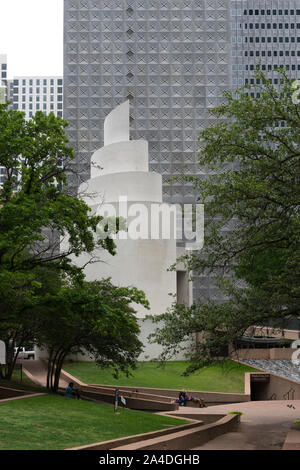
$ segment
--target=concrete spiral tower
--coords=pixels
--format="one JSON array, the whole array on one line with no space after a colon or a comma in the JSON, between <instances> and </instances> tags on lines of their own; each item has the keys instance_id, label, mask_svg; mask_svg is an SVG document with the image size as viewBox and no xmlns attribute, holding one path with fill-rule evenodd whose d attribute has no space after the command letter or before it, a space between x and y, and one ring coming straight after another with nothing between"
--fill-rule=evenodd
<instances>
[{"instance_id":1,"label":"concrete spiral tower","mask_svg":"<svg viewBox=\"0 0 300 470\"><path fill-rule=\"evenodd\" d=\"M86 266L85 273L88 281L104 278L111 277L114 284L122 286L135 286L144 291L150 304L151 314L160 314L166 311L174 299L169 294L176 295L177 287L177 275L175 271L169 272L168 268L176 261L176 240L174 234L174 225L176 218L169 212L170 239L150 238L153 231L159 233L160 228L151 226L150 214L153 210L158 212L163 209L162 190L162 175L149 171L148 141L142 140L130 140L129 129L129 101L126 101L111 112L107 117L104 124L104 146L94 153L91 160L91 179L81 185L78 194L91 208L93 213L104 214L107 205L114 208L118 217L123 215L120 203L120 198L127 198L127 223L131 222L135 228L140 228L143 233L141 237L126 233L126 239L117 239L117 256L112 256L102 250L94 255L103 261ZM146 338L153 328L152 322L141 322L141 339L145 346L144 357L156 357L158 352L157 347L150 346L147 342ZM138 318L141 320L149 311L140 306L136 306ZM136 207L141 207L141 212L137 214Z\"/></svg>"}]
</instances>

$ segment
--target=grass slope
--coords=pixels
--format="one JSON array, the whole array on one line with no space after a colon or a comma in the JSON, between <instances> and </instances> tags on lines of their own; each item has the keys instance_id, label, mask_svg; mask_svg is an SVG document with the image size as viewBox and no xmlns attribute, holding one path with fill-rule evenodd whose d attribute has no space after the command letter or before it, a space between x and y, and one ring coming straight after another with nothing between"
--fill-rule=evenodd
<instances>
[{"instance_id":1,"label":"grass slope","mask_svg":"<svg viewBox=\"0 0 300 470\"><path fill-rule=\"evenodd\" d=\"M120 408L120 414L114 414L113 407L80 400L74 400L52 395L47 395L41 397L31 398L13 401L0 404L0 450L59 450L72 447L90 444L97 442L163 429L172 426L185 424L186 421L170 418L149 413Z\"/></svg>"},{"instance_id":2,"label":"grass slope","mask_svg":"<svg viewBox=\"0 0 300 470\"><path fill-rule=\"evenodd\" d=\"M182 375L188 364L185 362L168 362L162 369L156 362L139 362L137 370L133 371L133 375L127 378L124 374L120 374L118 381L113 377L111 371L101 369L94 363L85 362L69 364L63 367L65 370L85 383L94 384L112 385L142 387L180 389L230 393L244 393L244 373L250 371L255 371L255 369L227 360L229 361L218 361L186 377Z\"/></svg>"},{"instance_id":3,"label":"grass slope","mask_svg":"<svg viewBox=\"0 0 300 470\"><path fill-rule=\"evenodd\" d=\"M36 393L45 392L45 389L39 385L33 383L26 375L24 371L22 377L22 382L21 380L20 371L14 371L13 375L11 380L5 380L0 378L0 386L20 390L31 391L32 393Z\"/></svg>"}]
</instances>

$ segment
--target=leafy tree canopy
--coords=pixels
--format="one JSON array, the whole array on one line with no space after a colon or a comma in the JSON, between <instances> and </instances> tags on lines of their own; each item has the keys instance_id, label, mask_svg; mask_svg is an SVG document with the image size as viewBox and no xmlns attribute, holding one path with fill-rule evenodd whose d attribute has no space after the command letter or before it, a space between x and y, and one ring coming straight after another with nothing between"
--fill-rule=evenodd
<instances>
[{"instance_id":1,"label":"leafy tree canopy","mask_svg":"<svg viewBox=\"0 0 300 470\"><path fill-rule=\"evenodd\" d=\"M198 344L194 352L194 360L207 359L244 333L250 325L271 324L284 326L288 319L299 317L300 255L299 247L300 157L300 108L295 96L295 89L284 71L280 71L280 86L276 89L261 72L257 70L255 90L251 90L251 86L240 89L235 92L225 92L225 103L212 110L211 114L219 122L201 132L199 141L200 145L199 164L205 176L183 176L185 180L191 181L198 192L200 202L205 204L205 244L201 253L194 253L184 259L188 267L196 274L209 274L215 277L223 294L223 301L200 299L191 309L176 305L166 314L156 320L164 322L164 328L157 332L155 339L165 346L165 354L178 347L179 342L193 332L200 332L205 340Z\"/></svg>"},{"instance_id":2,"label":"leafy tree canopy","mask_svg":"<svg viewBox=\"0 0 300 470\"><path fill-rule=\"evenodd\" d=\"M47 294L40 305L39 325L36 338L37 343L48 350L49 354L48 371L48 387L56 391L59 383L59 375L65 358L70 354L89 353L101 367L114 367L116 375L119 371L128 373L130 368L134 368L136 361L142 350L142 343L138 340L139 328L136 318L133 304L141 304L148 309L149 305L143 292L133 287L115 287L108 278L107 280L88 282L84 281L81 285L65 283L56 295Z\"/></svg>"},{"instance_id":3,"label":"leafy tree canopy","mask_svg":"<svg viewBox=\"0 0 300 470\"><path fill-rule=\"evenodd\" d=\"M108 359L121 368L133 364L136 354L133 350L139 351L140 345L136 337L137 328L128 300L146 302L142 294L133 288L122 291L104 280L101 285L85 283L83 268L73 263L74 259L84 252L91 255L97 247L115 255L115 245L111 237L95 237L96 229L102 218L90 214L90 208L83 201L66 193L66 173L70 160L75 157L65 134L67 122L53 114L46 116L41 112L37 112L30 121L26 121L23 113L6 109L8 105L0 105L0 167L4 168L5 181L0 188L0 337L6 342L8 366L0 371L7 378L11 377L17 356L13 355L13 345L22 345L27 341L44 339L47 345L51 343L51 351L57 351L58 346L50 341L56 340L63 353L84 347L94 352L100 361L100 341L101 345L101 357ZM102 229L111 235L111 230L107 225ZM119 336L122 329L126 336ZM47 336L43 326L47 325Z\"/></svg>"}]
</instances>

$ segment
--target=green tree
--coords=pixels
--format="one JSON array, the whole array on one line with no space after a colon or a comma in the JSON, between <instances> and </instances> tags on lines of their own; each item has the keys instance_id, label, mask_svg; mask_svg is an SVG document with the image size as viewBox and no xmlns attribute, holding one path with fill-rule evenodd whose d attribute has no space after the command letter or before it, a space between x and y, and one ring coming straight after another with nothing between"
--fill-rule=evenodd
<instances>
[{"instance_id":1,"label":"green tree","mask_svg":"<svg viewBox=\"0 0 300 470\"><path fill-rule=\"evenodd\" d=\"M135 367L135 363L142 349L142 343L138 340L139 328L132 304L141 304L148 309L148 303L143 292L135 288L117 287L108 279L100 281L77 283L64 285L57 295L47 295L40 306L39 325L36 335L37 343L48 351L48 364L47 387L53 391L58 391L60 373L65 360L70 354L87 353L102 367L114 367L116 375L118 371L128 373L130 369Z\"/></svg>"},{"instance_id":2,"label":"green tree","mask_svg":"<svg viewBox=\"0 0 300 470\"><path fill-rule=\"evenodd\" d=\"M251 86L225 93L225 103L210 112L219 123L201 132L199 163L206 173L205 177L184 176L185 180L192 181L199 194L199 201L205 204L205 244L201 254L195 253L185 258L188 268L198 274L208 273L215 277L226 299L223 303L200 301L190 309L174 305L171 311L156 320L164 322L164 326L153 339L164 345L166 353L178 348L178 343L194 331L202 332L202 342L198 344L193 353L194 361L210 358L226 345L234 341L252 325L269 324L283 326L288 320L299 316L299 268L300 254L299 250L300 134L300 108L295 98L295 89L284 71L280 72L280 86L276 89L261 72L257 71L255 90L251 90Z\"/></svg>"},{"instance_id":3,"label":"green tree","mask_svg":"<svg viewBox=\"0 0 300 470\"><path fill-rule=\"evenodd\" d=\"M61 188L66 186L66 170L70 161L74 156L65 134L67 122L53 114L46 116L40 111L27 123L22 112L16 111L7 111L6 106L0 104L0 166L4 167L6 179L0 191L0 267L12 272L30 270L37 266L51 264L51 269L55 266L63 271L69 270L74 275L75 266L70 262L70 255L78 256L82 251L91 253L97 244L113 253L115 246L110 237L95 241L95 230L101 218L90 214L90 209L82 200L67 195ZM60 237L67 239L65 252L59 250Z\"/></svg>"},{"instance_id":4,"label":"green tree","mask_svg":"<svg viewBox=\"0 0 300 470\"><path fill-rule=\"evenodd\" d=\"M67 122L53 114L46 116L40 111L29 121L24 120L24 113L7 109L7 105L0 105L0 167L4 168L5 181L0 189L0 336L6 342L8 354L8 365L3 373L7 378L11 377L16 357L13 356L13 346L33 338L36 325L36 309L45 293L52 293L48 277L57 281L65 276L83 280L82 268L73 263L71 257L77 257L83 252L91 255L97 246L115 255L115 244L110 237L98 239L95 236L97 224L103 219L90 214L90 208L82 201L67 194L62 188L66 187L66 170L70 161L74 156L65 134ZM63 251L60 245L61 239L66 240Z\"/></svg>"}]
</instances>

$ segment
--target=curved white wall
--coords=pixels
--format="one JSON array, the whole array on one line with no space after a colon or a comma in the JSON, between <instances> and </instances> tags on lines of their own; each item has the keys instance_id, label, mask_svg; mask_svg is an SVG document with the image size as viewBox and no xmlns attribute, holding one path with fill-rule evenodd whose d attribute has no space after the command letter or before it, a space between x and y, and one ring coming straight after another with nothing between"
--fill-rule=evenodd
<instances>
[{"instance_id":1,"label":"curved white wall","mask_svg":"<svg viewBox=\"0 0 300 470\"><path fill-rule=\"evenodd\" d=\"M135 171L140 171L149 172L148 142L144 140L140 140L138 141L130 141L111 144L96 151L93 155L91 161L91 179L108 174Z\"/></svg>"},{"instance_id":2,"label":"curved white wall","mask_svg":"<svg viewBox=\"0 0 300 470\"><path fill-rule=\"evenodd\" d=\"M84 183L80 186L79 191L82 200L83 198L87 204L92 205L106 203L118 202L120 196L127 196L128 201L136 201L145 202L149 201L156 202L162 202L162 176L156 173L138 172L125 172L123 173L119 173L107 174L103 176L99 176Z\"/></svg>"},{"instance_id":3,"label":"curved white wall","mask_svg":"<svg viewBox=\"0 0 300 470\"><path fill-rule=\"evenodd\" d=\"M127 100L112 111L106 118L104 124L104 146L106 146L118 142L129 141L129 100Z\"/></svg>"},{"instance_id":4,"label":"curved white wall","mask_svg":"<svg viewBox=\"0 0 300 470\"><path fill-rule=\"evenodd\" d=\"M116 210L116 215L119 215L118 206L120 196L127 197L129 215L127 222L134 220L137 226L140 221L148 220L149 209L154 205L158 208L162 205L162 175L149 171L148 142L142 141L129 141L129 102L127 101L111 112L105 120L104 133L104 147L95 152L92 158L92 164L91 179L81 185L79 189L79 197L84 200L92 209L93 213L97 213L108 204ZM116 239L117 253L115 257L102 250L95 251L94 256L103 262L88 264L84 270L88 281L110 277L113 283L120 286L134 286L144 291L150 304L150 312L140 305L135 306L138 318L142 319L149 313L156 315L163 313L170 307L176 294L176 272L167 270L176 260L176 238L173 230L170 239L152 239L148 236L152 232L148 228L148 235L135 239L129 236L125 239ZM153 349L144 338L149 329L148 321L147 331L143 330L141 336L145 342L144 358L150 350L153 358ZM142 204L144 213L140 217L129 212L137 204ZM81 265L85 265L88 260L86 255L82 255L75 261ZM169 225L174 226L173 220Z\"/></svg>"}]
</instances>

